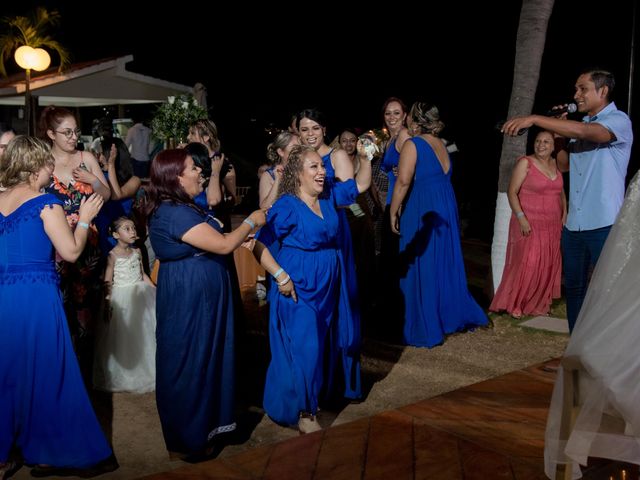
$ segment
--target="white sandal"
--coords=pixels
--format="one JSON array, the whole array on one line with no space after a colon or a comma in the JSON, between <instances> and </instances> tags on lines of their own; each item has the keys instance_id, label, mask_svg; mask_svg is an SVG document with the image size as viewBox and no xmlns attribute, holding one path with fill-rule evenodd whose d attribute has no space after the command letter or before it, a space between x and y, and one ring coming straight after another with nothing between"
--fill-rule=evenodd
<instances>
[{"instance_id":1,"label":"white sandal","mask_svg":"<svg viewBox=\"0 0 640 480\"><path fill-rule=\"evenodd\" d=\"M301 434L312 433L323 429L317 421L316 416L311 414L305 413L301 413L299 419L298 424L298 428Z\"/></svg>"}]
</instances>

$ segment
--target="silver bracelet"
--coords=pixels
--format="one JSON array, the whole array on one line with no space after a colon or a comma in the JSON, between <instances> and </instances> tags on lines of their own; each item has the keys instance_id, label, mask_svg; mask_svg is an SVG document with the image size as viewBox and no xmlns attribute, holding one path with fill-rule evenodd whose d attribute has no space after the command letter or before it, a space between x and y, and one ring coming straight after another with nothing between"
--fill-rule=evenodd
<instances>
[{"instance_id":1,"label":"silver bracelet","mask_svg":"<svg viewBox=\"0 0 640 480\"><path fill-rule=\"evenodd\" d=\"M288 275L280 282L276 282L278 286L283 286L288 283L291 279L289 275Z\"/></svg>"},{"instance_id":2,"label":"silver bracelet","mask_svg":"<svg viewBox=\"0 0 640 480\"><path fill-rule=\"evenodd\" d=\"M521 211L521 212L516 213L515 215L517 219L519 219L525 216L525 213Z\"/></svg>"}]
</instances>

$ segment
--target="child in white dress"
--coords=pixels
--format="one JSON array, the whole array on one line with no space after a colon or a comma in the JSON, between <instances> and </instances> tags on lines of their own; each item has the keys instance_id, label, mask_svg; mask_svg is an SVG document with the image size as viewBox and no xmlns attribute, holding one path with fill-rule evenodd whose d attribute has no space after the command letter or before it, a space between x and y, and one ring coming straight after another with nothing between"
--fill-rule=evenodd
<instances>
[{"instance_id":1,"label":"child in white dress","mask_svg":"<svg viewBox=\"0 0 640 480\"><path fill-rule=\"evenodd\" d=\"M94 385L97 389L114 392L123 392L143 393L153 391L155 387L155 362L156 344L155 335L156 319L155 312L156 290L149 277L144 273L140 251L132 246L137 238L134 222L126 217L119 217L111 225L109 231L117 243L109 254L104 278L106 291L107 310L104 322L100 322L97 333L96 356L94 364Z\"/></svg>"}]
</instances>

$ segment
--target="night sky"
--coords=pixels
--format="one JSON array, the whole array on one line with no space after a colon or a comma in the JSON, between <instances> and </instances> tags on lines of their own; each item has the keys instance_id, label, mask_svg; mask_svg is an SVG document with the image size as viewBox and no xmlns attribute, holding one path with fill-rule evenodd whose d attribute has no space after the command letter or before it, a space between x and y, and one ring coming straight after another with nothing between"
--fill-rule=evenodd
<instances>
[{"instance_id":1,"label":"night sky","mask_svg":"<svg viewBox=\"0 0 640 480\"><path fill-rule=\"evenodd\" d=\"M482 237L491 231L502 137L493 129L497 121L506 117L510 95L520 2L514 0L487 2L421 2L420 7L397 1L384 10L314 2L290 7L272 1L249 12L246 2L232 2L224 8L233 12L222 17L215 1L207 8L186 1L173 8L159 9L155 3L113 0L105 3L85 3L80 7L61 1L17 2L3 7L4 15L26 14L35 4L60 10L64 24L50 32L73 53L74 61L85 61L133 53L135 60L127 66L129 70L188 85L200 81L206 85L211 116L220 128L224 149L236 152L257 165L262 162L266 139L262 131L270 122L284 128L291 114L302 108L316 107L328 114L330 139L344 126L371 128L381 126L380 108L385 98L394 94L409 104L420 98L438 104L446 126L442 136L456 142L461 152L454 159L454 181L462 209L472 204L475 216L484 220L473 233ZM534 112L544 112L553 105L572 101L576 76L586 67L597 66L611 70L617 76L616 103L620 109L627 110L633 1L557 0L551 18ZM638 116L640 95L635 94L632 120ZM630 170L635 172L640 164L635 153ZM636 91L640 93L638 73L640 65L636 65ZM291 15L297 20L285 22Z\"/></svg>"}]
</instances>

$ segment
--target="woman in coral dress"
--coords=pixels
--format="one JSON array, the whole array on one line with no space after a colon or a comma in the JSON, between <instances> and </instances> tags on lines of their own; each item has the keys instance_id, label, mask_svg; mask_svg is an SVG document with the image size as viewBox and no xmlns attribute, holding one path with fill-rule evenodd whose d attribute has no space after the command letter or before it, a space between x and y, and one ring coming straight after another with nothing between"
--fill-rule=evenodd
<instances>
[{"instance_id":1,"label":"woman in coral dress","mask_svg":"<svg viewBox=\"0 0 640 480\"><path fill-rule=\"evenodd\" d=\"M513 213L510 224L506 261L501 282L489 309L493 311L506 311L517 318L523 315L544 315L548 313L553 299L560 297L561 264L560 239L563 222L566 215L566 200L563 190L563 178L556 166L556 162L552 155L554 148L553 134L547 131L542 131L537 135L534 146L534 155L522 157L514 168L508 192L508 197Z\"/></svg>"}]
</instances>

